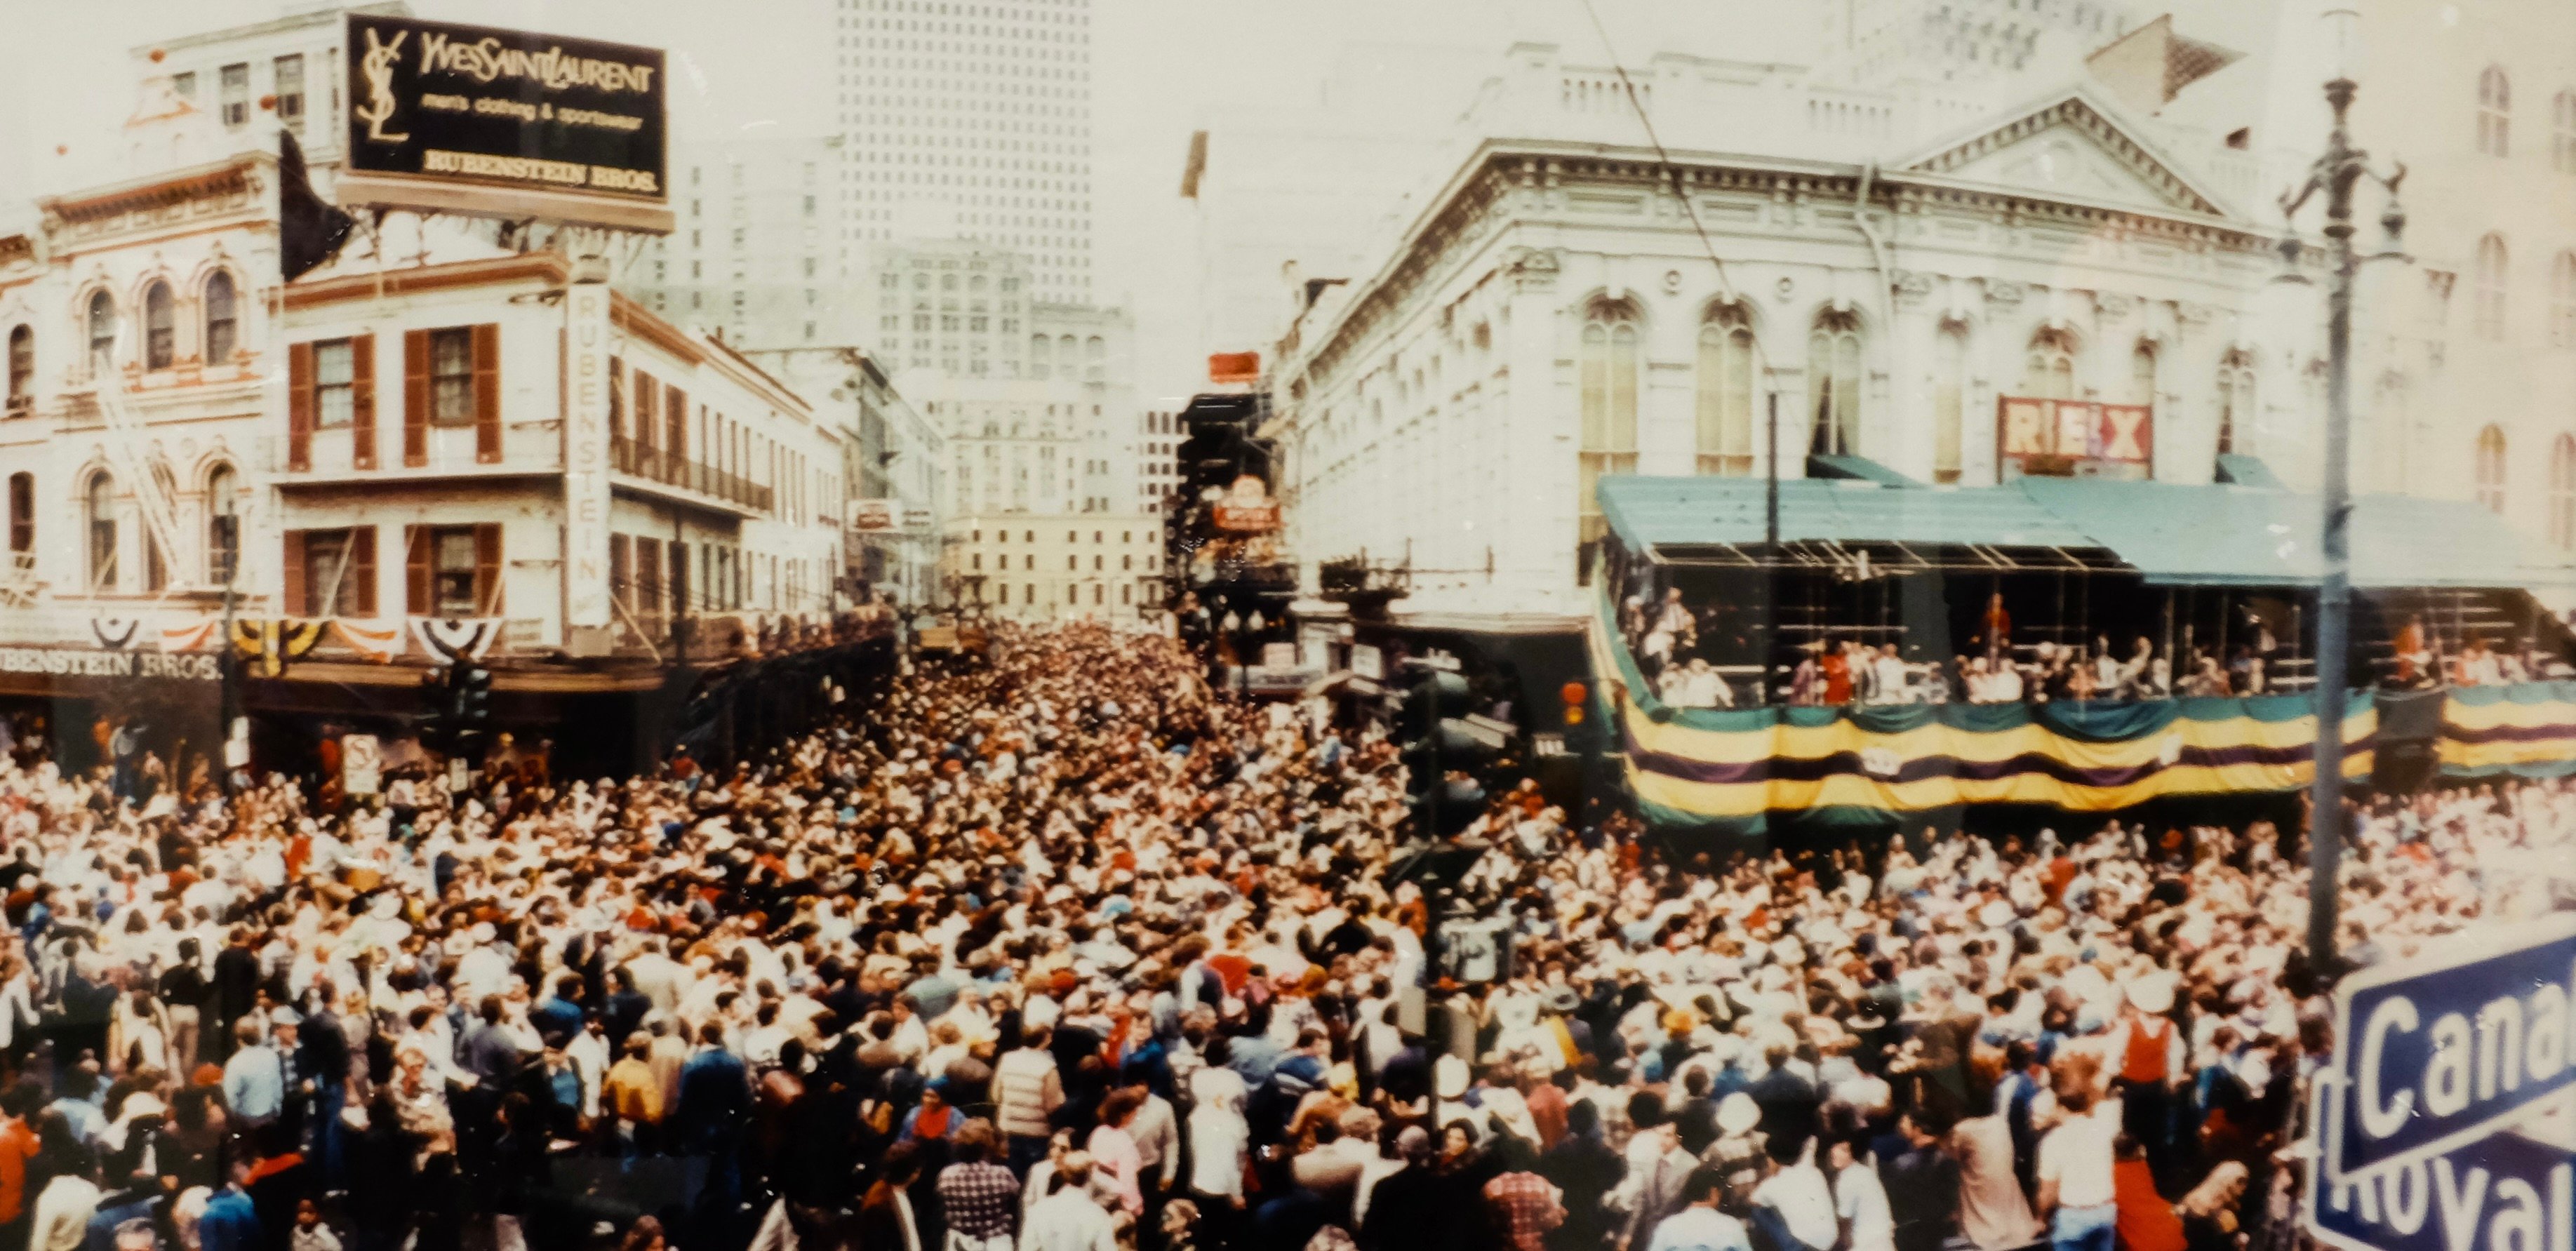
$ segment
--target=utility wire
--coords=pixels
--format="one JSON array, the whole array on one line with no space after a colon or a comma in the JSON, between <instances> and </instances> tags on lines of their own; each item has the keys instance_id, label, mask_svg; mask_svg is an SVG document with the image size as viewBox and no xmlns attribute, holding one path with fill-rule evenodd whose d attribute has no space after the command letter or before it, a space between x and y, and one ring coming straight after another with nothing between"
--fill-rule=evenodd
<instances>
[{"instance_id":1,"label":"utility wire","mask_svg":"<svg viewBox=\"0 0 2576 1251\"><path fill-rule=\"evenodd\" d=\"M1679 170L1672 161L1641 101L1639 93L1611 41L1593 0L1580 0L1630 104L1656 154L1659 166L1676 194L1693 229L1718 275L1721 287L1729 303L1741 303L1741 294L1734 287L1725 265L1698 214L1691 196L1683 187Z\"/></svg>"}]
</instances>

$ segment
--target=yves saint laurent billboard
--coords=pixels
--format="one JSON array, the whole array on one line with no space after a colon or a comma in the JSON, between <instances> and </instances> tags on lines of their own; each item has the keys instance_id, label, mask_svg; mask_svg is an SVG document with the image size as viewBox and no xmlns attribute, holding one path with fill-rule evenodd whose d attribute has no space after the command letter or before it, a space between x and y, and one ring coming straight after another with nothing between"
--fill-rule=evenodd
<instances>
[{"instance_id":1,"label":"yves saint laurent billboard","mask_svg":"<svg viewBox=\"0 0 2576 1251\"><path fill-rule=\"evenodd\" d=\"M647 229L668 229L664 53L654 49L407 18L352 13L347 19L348 135L343 201L447 211L550 218Z\"/></svg>"}]
</instances>

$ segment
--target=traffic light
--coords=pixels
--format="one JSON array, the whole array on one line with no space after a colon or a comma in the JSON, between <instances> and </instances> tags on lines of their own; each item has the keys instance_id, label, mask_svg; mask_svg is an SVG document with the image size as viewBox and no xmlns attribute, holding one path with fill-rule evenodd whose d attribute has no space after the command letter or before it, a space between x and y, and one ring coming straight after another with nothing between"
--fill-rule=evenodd
<instances>
[{"instance_id":1,"label":"traffic light","mask_svg":"<svg viewBox=\"0 0 2576 1251\"><path fill-rule=\"evenodd\" d=\"M459 659L435 673L424 673L423 684L428 691L431 711L420 731L423 749L470 762L479 759L489 730L492 675L489 670Z\"/></svg>"},{"instance_id":2,"label":"traffic light","mask_svg":"<svg viewBox=\"0 0 2576 1251\"><path fill-rule=\"evenodd\" d=\"M1487 803L1484 787L1471 776L1492 761L1494 749L1463 717L1470 709L1472 690L1457 672L1410 663L1397 708L1396 737L1400 744L1399 759L1407 769L1408 806L1417 837L1442 840L1460 834L1482 814Z\"/></svg>"}]
</instances>

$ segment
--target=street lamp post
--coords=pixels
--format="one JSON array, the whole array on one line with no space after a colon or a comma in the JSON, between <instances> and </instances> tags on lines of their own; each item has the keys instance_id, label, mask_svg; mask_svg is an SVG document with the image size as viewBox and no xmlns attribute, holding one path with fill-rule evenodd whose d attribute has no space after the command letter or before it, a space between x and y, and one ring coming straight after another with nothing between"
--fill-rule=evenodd
<instances>
[{"instance_id":1,"label":"street lamp post","mask_svg":"<svg viewBox=\"0 0 2576 1251\"><path fill-rule=\"evenodd\" d=\"M2352 144L2346 118L2357 88L2349 67L2357 11L2336 1L2324 13L2335 73L2323 88L2333 119L2326 147L2302 187L2282 199L2285 217L2294 216L2310 197L2323 192L2329 253L2327 406L2322 469L2322 558L2314 693L2315 736L2309 847L2310 880L2307 943L2311 966L2328 979L2339 973L2337 951L2339 870L2346 824L2343 802L2344 715L2347 702L2350 634L2349 462L2352 295L2358 265L2352 245L2354 190L2365 177L2382 184L2392 197L2382 222L2394 239L2404 222L2394 197L2404 177L2404 166L2384 177L2369 170L2366 151Z\"/></svg>"}]
</instances>

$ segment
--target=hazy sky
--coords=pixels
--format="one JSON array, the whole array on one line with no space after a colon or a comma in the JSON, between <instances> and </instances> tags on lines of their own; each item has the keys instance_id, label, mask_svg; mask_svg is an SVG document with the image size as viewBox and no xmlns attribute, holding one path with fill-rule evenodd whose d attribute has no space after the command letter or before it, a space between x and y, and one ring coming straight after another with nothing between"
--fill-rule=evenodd
<instances>
[{"instance_id":1,"label":"hazy sky","mask_svg":"<svg viewBox=\"0 0 2576 1251\"><path fill-rule=\"evenodd\" d=\"M1190 214L1177 189L1189 134L1211 110L1310 99L1337 52L1352 39L1501 49L1509 31L1494 20L1527 0L1094 0L1096 300L1128 305L1137 315L1147 354L1187 310L1194 263L1186 242ZM830 0L411 0L420 16L614 40L664 48L672 55L674 130L713 137L749 126L772 133L824 133L832 129L833 54ZM29 198L87 181L137 100L131 49L154 40L248 23L319 5L272 0L0 0L12 37L0 46L0 224L23 219ZM1148 397L1190 385L1167 366L1140 379ZM1579 21L1579 0L1547 0Z\"/></svg>"}]
</instances>

